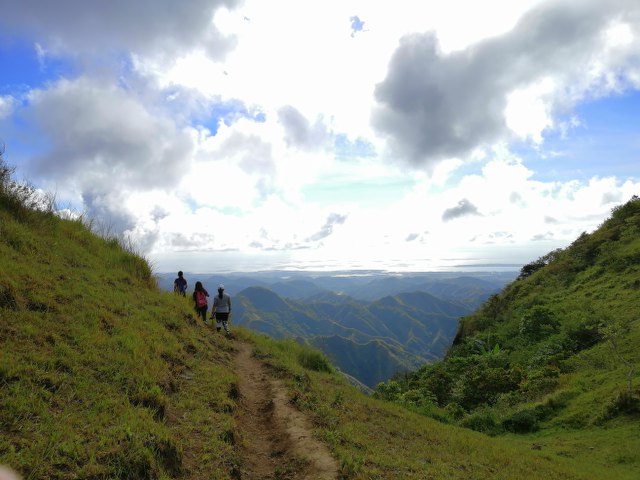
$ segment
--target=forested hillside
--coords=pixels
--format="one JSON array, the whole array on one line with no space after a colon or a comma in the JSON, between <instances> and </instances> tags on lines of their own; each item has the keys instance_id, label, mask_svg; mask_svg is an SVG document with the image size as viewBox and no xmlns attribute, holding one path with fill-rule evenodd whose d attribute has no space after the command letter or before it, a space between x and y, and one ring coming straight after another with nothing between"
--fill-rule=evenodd
<instances>
[{"instance_id":1,"label":"forested hillside","mask_svg":"<svg viewBox=\"0 0 640 480\"><path fill-rule=\"evenodd\" d=\"M575 433L576 445L568 447L570 451L586 448L585 429L595 436L602 434L599 446L591 455L604 457L601 461L624 462L640 468L640 432L637 427L640 416L640 210L640 199L633 197L629 202L614 209L610 218L591 234L584 233L567 248L556 250L523 267L518 279L484 303L482 308L462 320L456 339L445 360L399 377L378 387L376 395L398 402L438 418L493 435L509 433L547 435L558 430Z\"/></svg>"}]
</instances>

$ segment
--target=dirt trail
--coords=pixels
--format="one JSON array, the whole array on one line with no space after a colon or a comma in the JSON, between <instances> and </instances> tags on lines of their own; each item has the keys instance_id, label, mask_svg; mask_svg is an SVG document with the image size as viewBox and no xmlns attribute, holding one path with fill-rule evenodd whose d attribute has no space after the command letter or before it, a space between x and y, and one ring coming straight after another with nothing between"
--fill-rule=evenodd
<instances>
[{"instance_id":1,"label":"dirt trail","mask_svg":"<svg viewBox=\"0 0 640 480\"><path fill-rule=\"evenodd\" d=\"M235 365L239 380L240 406L237 419L242 439L243 464L241 470L241 480L289 479L332 480L337 479L338 465L326 446L313 437L308 420L304 415L289 404L286 390L282 383L268 376L262 363L252 356L253 348L249 343L237 342L238 353L235 358Z\"/></svg>"}]
</instances>

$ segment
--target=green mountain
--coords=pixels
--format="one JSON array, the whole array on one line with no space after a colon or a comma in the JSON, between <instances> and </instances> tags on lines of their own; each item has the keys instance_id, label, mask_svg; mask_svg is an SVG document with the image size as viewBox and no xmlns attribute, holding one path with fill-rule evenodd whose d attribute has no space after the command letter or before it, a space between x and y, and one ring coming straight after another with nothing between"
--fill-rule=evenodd
<instances>
[{"instance_id":1,"label":"green mountain","mask_svg":"<svg viewBox=\"0 0 640 480\"><path fill-rule=\"evenodd\" d=\"M233 317L234 323L277 338L287 338L292 337L315 346L325 353L341 370L368 386L372 387L399 372L414 370L426 362L431 362L442 357L453 340L458 324L458 318L470 312L466 307L441 300L423 292L407 293L386 297L371 303L358 302L345 296L332 297L324 301L305 302L282 298L267 288L261 287L250 287L239 293L234 300Z\"/></svg>"},{"instance_id":2,"label":"green mountain","mask_svg":"<svg viewBox=\"0 0 640 480\"><path fill-rule=\"evenodd\" d=\"M501 292L489 298L479 310L462 319L454 344L444 360L388 382L378 388L377 395L409 406L436 417L494 435L517 433L544 445L565 444L569 455L584 458L591 455L616 467L625 464L640 474L640 431L637 426L640 419L640 261L640 199L634 197L627 203L614 209L610 218L591 234L584 233L567 248L556 250L523 267L519 277Z\"/></svg>"}]
</instances>

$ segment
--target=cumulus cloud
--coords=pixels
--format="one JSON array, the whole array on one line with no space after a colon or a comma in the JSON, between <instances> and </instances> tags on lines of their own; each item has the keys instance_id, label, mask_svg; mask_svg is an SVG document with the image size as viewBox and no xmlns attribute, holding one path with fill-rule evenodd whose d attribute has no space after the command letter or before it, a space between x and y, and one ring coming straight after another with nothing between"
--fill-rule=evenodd
<instances>
[{"instance_id":1,"label":"cumulus cloud","mask_svg":"<svg viewBox=\"0 0 640 480\"><path fill-rule=\"evenodd\" d=\"M168 241L171 246L176 248L176 250L196 250L201 251L207 249L207 245L210 249L215 243L215 234L195 233L188 234L180 233L175 233L168 236Z\"/></svg>"},{"instance_id":2,"label":"cumulus cloud","mask_svg":"<svg viewBox=\"0 0 640 480\"><path fill-rule=\"evenodd\" d=\"M466 156L476 149L504 138L510 134L505 113L512 93L546 82L549 86L532 91L536 100L543 101L538 128L548 127L552 121L545 116L556 108L569 105L588 94L595 95L621 88L636 75L627 64L634 57L637 45L612 41L608 34L615 25L622 22L637 34L640 29L640 4L634 0L616 0L606 3L595 0L580 1L563 0L543 3L524 15L512 31L445 55L440 51L437 38L433 33L414 34L404 37L391 59L386 78L376 86L375 95L378 104L372 115L373 126L389 140L392 149L412 164L430 167L444 158Z\"/></svg>"},{"instance_id":3,"label":"cumulus cloud","mask_svg":"<svg viewBox=\"0 0 640 480\"><path fill-rule=\"evenodd\" d=\"M545 232L547 233L538 234L533 236L531 240L535 242L551 240L554 239L554 233L552 232Z\"/></svg>"},{"instance_id":4,"label":"cumulus cloud","mask_svg":"<svg viewBox=\"0 0 640 480\"><path fill-rule=\"evenodd\" d=\"M457 206L449 208L444 211L442 216L442 220L446 222L451 220L465 216L475 215L479 215L478 208L474 205L467 199L463 199L459 201Z\"/></svg>"},{"instance_id":5,"label":"cumulus cloud","mask_svg":"<svg viewBox=\"0 0 640 480\"><path fill-rule=\"evenodd\" d=\"M29 106L20 113L38 134L39 140L49 148L31 160L31 172L34 177L46 179L49 184L78 192L82 195L85 207L92 213L115 218L114 223L128 225L124 218L117 219L123 200L130 191L146 191L157 188L169 188L176 185L194 148L194 141L190 130L179 128L172 120L146 108L135 95L114 86L103 86L85 78L74 81L62 80L48 90L32 91L29 97Z\"/></svg>"},{"instance_id":6,"label":"cumulus cloud","mask_svg":"<svg viewBox=\"0 0 640 480\"><path fill-rule=\"evenodd\" d=\"M16 107L18 103L14 97L8 95L6 96L0 96L0 120L7 117L12 114Z\"/></svg>"},{"instance_id":7,"label":"cumulus cloud","mask_svg":"<svg viewBox=\"0 0 640 480\"><path fill-rule=\"evenodd\" d=\"M419 238L419 234L415 233L410 233L405 239L405 241L410 242L411 242Z\"/></svg>"},{"instance_id":8,"label":"cumulus cloud","mask_svg":"<svg viewBox=\"0 0 640 480\"><path fill-rule=\"evenodd\" d=\"M342 224L346 221L347 217L346 215L342 215L335 213L331 213L328 218L326 222L319 231L309 237L306 241L318 241L323 239L329 236L333 233L334 226Z\"/></svg>"},{"instance_id":9,"label":"cumulus cloud","mask_svg":"<svg viewBox=\"0 0 640 480\"><path fill-rule=\"evenodd\" d=\"M213 23L214 13L222 7L231 9L240 4L240 0L195 0L187 2L177 2L170 0L142 0L133 2L126 0L112 0L107 2L98 0L64 0L56 2L54 9L47 0L0 0L0 29L6 34L27 34L56 50L69 54L94 53L98 50L110 52L119 51L151 56L175 54L184 49L204 49L214 58L222 57L233 45L233 39L223 36Z\"/></svg>"},{"instance_id":10,"label":"cumulus cloud","mask_svg":"<svg viewBox=\"0 0 640 480\"><path fill-rule=\"evenodd\" d=\"M247 173L254 173L269 176L275 172L276 166L272 154L272 145L257 135L251 134L247 134L237 131L233 131L222 143L220 147L211 157L213 161L221 158L232 159L241 169Z\"/></svg>"},{"instance_id":11,"label":"cumulus cloud","mask_svg":"<svg viewBox=\"0 0 640 480\"><path fill-rule=\"evenodd\" d=\"M317 119L315 123L311 124L305 116L295 108L289 105L281 108L278 112L278 117L285 130L285 141L287 145L307 150L313 150L325 146L331 137L326 126L322 123L321 119Z\"/></svg>"}]
</instances>

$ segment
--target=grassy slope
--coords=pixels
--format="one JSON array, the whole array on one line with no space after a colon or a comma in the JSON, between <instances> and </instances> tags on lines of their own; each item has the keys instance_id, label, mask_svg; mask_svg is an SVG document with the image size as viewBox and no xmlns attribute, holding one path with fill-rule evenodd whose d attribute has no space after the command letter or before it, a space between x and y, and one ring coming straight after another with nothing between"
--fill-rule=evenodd
<instances>
[{"instance_id":1,"label":"grassy slope","mask_svg":"<svg viewBox=\"0 0 640 480\"><path fill-rule=\"evenodd\" d=\"M251 334L252 341L256 342L256 355L270 365L272 372L286 380L291 391L292 402L313 418L316 434L329 445L340 462L342 478L369 479L555 479L607 479L607 472L587 465L574 464L540 450L532 450L530 445L518 445L507 439L495 439L476 432L444 424L422 415L412 413L399 406L362 395L358 390L346 384L340 375L326 371L326 361L322 355L303 348L292 341L277 341Z\"/></svg>"},{"instance_id":2,"label":"grassy slope","mask_svg":"<svg viewBox=\"0 0 640 480\"><path fill-rule=\"evenodd\" d=\"M113 241L94 237L81 222L61 220L50 214L22 210L0 199L0 433L0 463L16 468L26 479L181 478L230 478L240 462L233 444L239 437L233 417L237 395L236 379L231 366L232 342L215 335L190 319L190 301L157 290L148 264ZM329 444L341 464L342 478L432 478L436 479L489 478L607 478L597 472L584 473L583 468L508 441L491 439L478 433L441 424L391 404L363 396L329 368L324 357L289 341L279 342L240 331L240 337L256 342L256 355L268 362L273 373L287 380L293 401L314 419L317 434Z\"/></svg>"},{"instance_id":3,"label":"grassy slope","mask_svg":"<svg viewBox=\"0 0 640 480\"><path fill-rule=\"evenodd\" d=\"M504 428L514 418L522 419L520 427L531 432L518 435L506 434L510 441L527 445L534 443L551 455L565 458L577 465L586 465L609 473L609 478L634 479L640 477L640 349L640 318L640 200L632 199L628 204L615 210L610 219L592 234L581 236L567 249L553 253L544 266L525 278L514 282L485 304L483 308L463 320L457 344L436 371L422 370L409 379L396 396L399 401L409 391L418 392L422 388L433 393L433 386L441 387L447 394L439 394L440 408L449 403L447 410L435 413L444 416L456 402L465 406L468 413L460 419L461 423L476 429L504 435ZM461 392L472 371L480 372L479 377L496 371L517 372L522 378L513 387L477 405ZM524 319L539 307L557 322L555 327L544 326L537 336L523 331ZM496 382L477 382L478 388L469 393L478 397L479 388L495 388ZM632 372L632 390L628 391L628 372ZM437 375L447 383L439 382Z\"/></svg>"},{"instance_id":4,"label":"grassy slope","mask_svg":"<svg viewBox=\"0 0 640 480\"><path fill-rule=\"evenodd\" d=\"M187 466L222 475L230 469L227 463L236 461L226 432L233 430L232 399L228 398L235 378L229 364L230 343L206 334L205 328L188 323L189 301L159 291L154 284L149 266L143 259L122 249L117 242L94 237L80 221L63 221L47 213L10 211L0 206L0 433L0 463L11 465L28 478L167 478ZM200 458L197 467L183 454L186 450ZM219 454L227 452L225 461Z\"/></svg>"}]
</instances>

